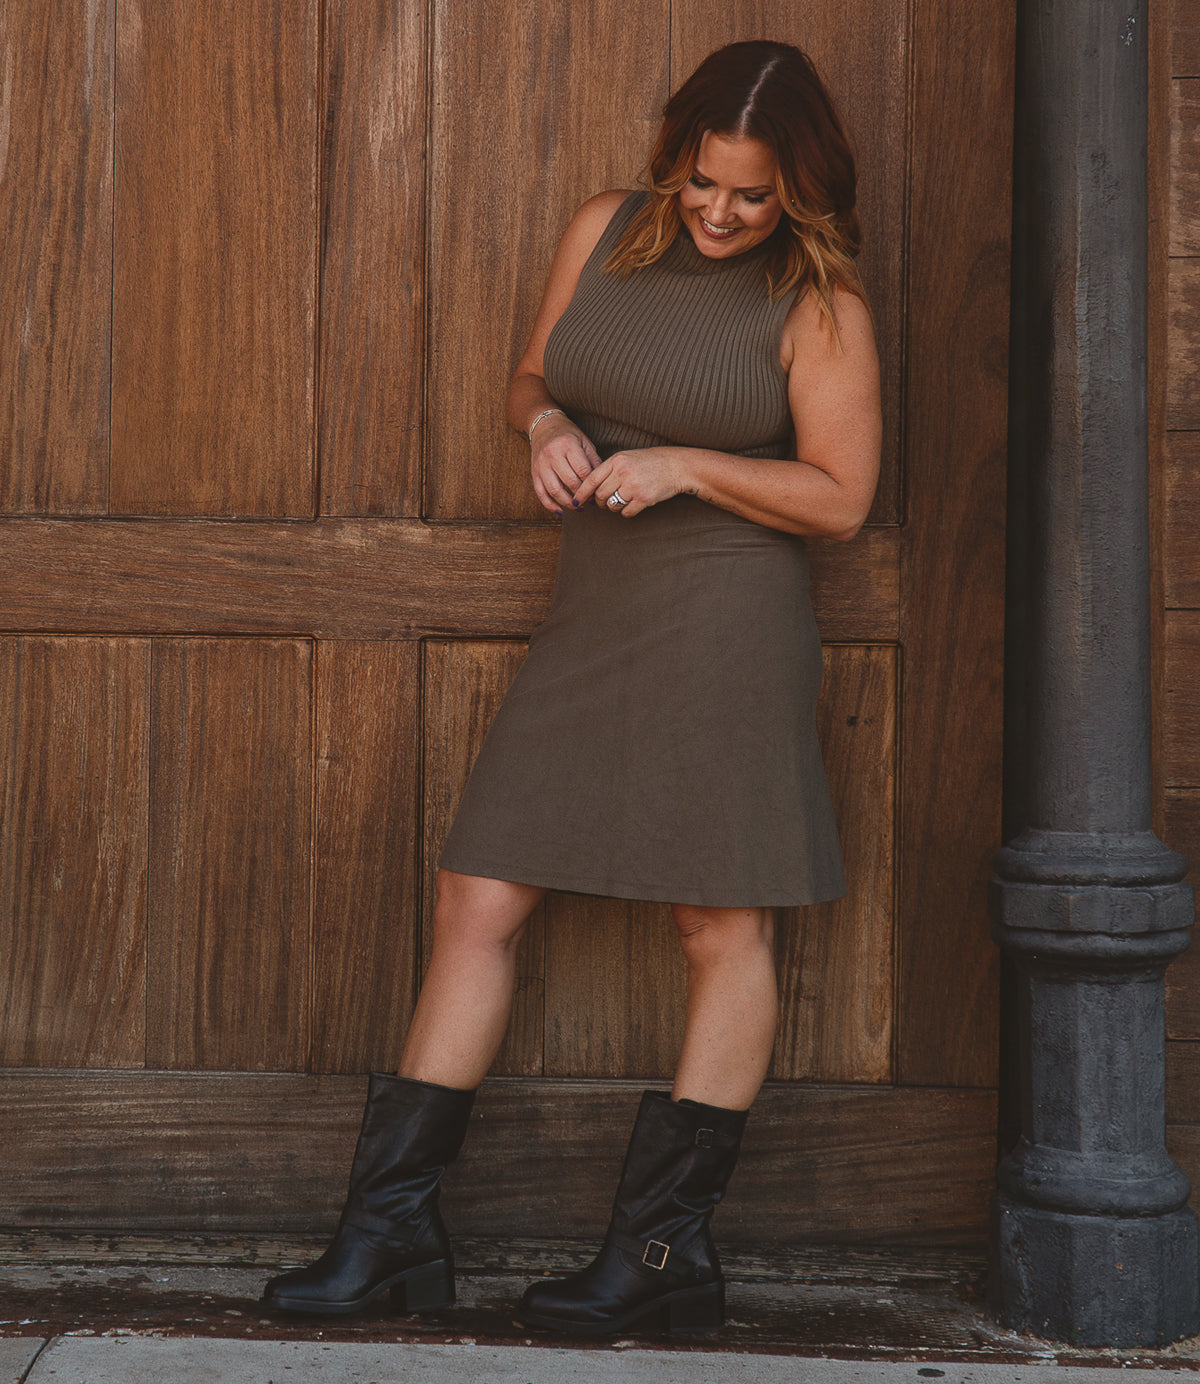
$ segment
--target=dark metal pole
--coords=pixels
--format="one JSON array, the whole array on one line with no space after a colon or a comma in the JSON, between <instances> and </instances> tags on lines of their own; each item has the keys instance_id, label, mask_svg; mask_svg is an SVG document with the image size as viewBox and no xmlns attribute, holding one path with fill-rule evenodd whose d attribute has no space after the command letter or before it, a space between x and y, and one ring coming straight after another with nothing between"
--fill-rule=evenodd
<instances>
[{"instance_id":1,"label":"dark metal pole","mask_svg":"<svg viewBox=\"0 0 1200 1384\"><path fill-rule=\"evenodd\" d=\"M1081 1344L1162 1344L1200 1331L1197 1219L1185 1205L1190 1186L1165 1149L1164 968L1187 944L1194 908L1182 861L1151 830L1146 361L1146 232L1147 45L1145 0L1018 0L1011 378L1006 818L1013 837L997 857L991 910L1012 983L1017 1125L1000 1163L992 1226L991 1303L1006 1325Z\"/></svg>"}]
</instances>

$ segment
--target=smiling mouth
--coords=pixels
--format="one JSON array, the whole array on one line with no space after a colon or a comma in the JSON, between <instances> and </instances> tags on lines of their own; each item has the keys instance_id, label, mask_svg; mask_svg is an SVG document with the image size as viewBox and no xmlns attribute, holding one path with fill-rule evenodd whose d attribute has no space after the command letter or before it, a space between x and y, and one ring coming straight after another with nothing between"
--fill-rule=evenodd
<instances>
[{"instance_id":1,"label":"smiling mouth","mask_svg":"<svg viewBox=\"0 0 1200 1384\"><path fill-rule=\"evenodd\" d=\"M714 225L700 214L699 219L703 227L707 233L715 238L722 239L728 238L736 233L740 228L736 226L728 227L719 227Z\"/></svg>"}]
</instances>

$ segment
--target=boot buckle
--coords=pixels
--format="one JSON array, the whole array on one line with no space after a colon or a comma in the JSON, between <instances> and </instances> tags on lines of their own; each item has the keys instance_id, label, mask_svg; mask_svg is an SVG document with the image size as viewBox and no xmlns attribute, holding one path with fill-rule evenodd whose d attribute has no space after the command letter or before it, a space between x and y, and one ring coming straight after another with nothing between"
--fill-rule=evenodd
<instances>
[{"instance_id":1,"label":"boot buckle","mask_svg":"<svg viewBox=\"0 0 1200 1384\"><path fill-rule=\"evenodd\" d=\"M643 1253L642 1262L652 1269L664 1270L669 1253L669 1245L655 1240L650 1240L647 1244Z\"/></svg>"},{"instance_id":2,"label":"boot buckle","mask_svg":"<svg viewBox=\"0 0 1200 1384\"><path fill-rule=\"evenodd\" d=\"M695 1145L702 1148L709 1148L713 1147L714 1135L714 1130L707 1128L701 1128L697 1130L695 1137Z\"/></svg>"}]
</instances>

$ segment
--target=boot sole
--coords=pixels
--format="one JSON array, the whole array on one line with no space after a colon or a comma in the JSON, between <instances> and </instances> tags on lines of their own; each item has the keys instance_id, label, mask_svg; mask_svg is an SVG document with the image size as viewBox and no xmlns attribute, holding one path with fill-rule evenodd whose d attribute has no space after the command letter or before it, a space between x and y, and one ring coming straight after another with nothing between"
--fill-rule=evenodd
<instances>
[{"instance_id":1,"label":"boot sole","mask_svg":"<svg viewBox=\"0 0 1200 1384\"><path fill-rule=\"evenodd\" d=\"M604 1322L582 1322L526 1310L517 1311L517 1320L522 1324L574 1336L601 1337L620 1333L638 1324L647 1324L647 1318L656 1318L658 1327L671 1331L711 1331L721 1328L725 1321L723 1284L717 1283L679 1290L652 1301L617 1318Z\"/></svg>"},{"instance_id":2,"label":"boot sole","mask_svg":"<svg viewBox=\"0 0 1200 1384\"><path fill-rule=\"evenodd\" d=\"M333 1302L275 1295L262 1301L265 1307L294 1314L315 1315L350 1315L362 1310L386 1293L390 1294L393 1308L400 1314L408 1314L452 1306L456 1300L453 1266L451 1262L443 1260L405 1270L382 1281L363 1297L354 1300Z\"/></svg>"}]
</instances>

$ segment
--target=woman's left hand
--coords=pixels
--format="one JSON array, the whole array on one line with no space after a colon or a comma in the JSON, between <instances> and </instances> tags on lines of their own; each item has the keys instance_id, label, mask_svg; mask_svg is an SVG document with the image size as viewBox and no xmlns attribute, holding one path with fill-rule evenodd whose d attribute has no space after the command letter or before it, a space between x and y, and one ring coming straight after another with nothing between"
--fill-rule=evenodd
<instances>
[{"instance_id":1,"label":"woman's left hand","mask_svg":"<svg viewBox=\"0 0 1200 1384\"><path fill-rule=\"evenodd\" d=\"M652 447L615 453L597 466L583 481L575 493L575 501L581 506L592 498L600 507L607 507L610 498L615 492L624 503L619 507L611 507L625 517L632 517L649 507L680 493L684 488L683 469L678 455L680 449L668 447Z\"/></svg>"}]
</instances>

